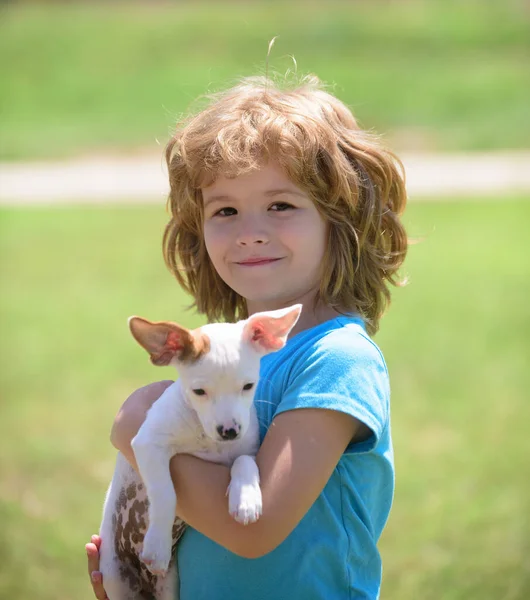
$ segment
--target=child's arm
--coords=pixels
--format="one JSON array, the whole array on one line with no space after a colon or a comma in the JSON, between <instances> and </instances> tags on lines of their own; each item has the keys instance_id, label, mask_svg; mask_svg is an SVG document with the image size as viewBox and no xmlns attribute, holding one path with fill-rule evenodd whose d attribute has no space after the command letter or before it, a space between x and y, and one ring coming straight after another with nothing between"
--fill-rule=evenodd
<instances>
[{"instance_id":1,"label":"child's arm","mask_svg":"<svg viewBox=\"0 0 530 600\"><path fill-rule=\"evenodd\" d=\"M256 458L260 473L263 502L263 514L257 523L245 526L237 523L229 514L226 493L230 477L229 468L186 455L178 455L171 460L171 472L177 495L177 514L193 527L222 546L243 557L256 558L270 552L286 538L309 509L326 484L347 445L362 430L362 424L351 416L336 411L320 409L298 409L280 414L274 419ZM133 409L129 408L114 427L112 441L134 466L134 457L130 445L143 409L142 402L137 400Z\"/></svg>"},{"instance_id":2,"label":"child's arm","mask_svg":"<svg viewBox=\"0 0 530 600\"><path fill-rule=\"evenodd\" d=\"M177 513L189 524L229 550L247 558L257 558L275 549L292 531L321 493L345 449L354 436L360 423L351 417L336 411L317 409L300 409L279 414L273 421L256 458L260 473L260 483L263 501L263 514L255 524L243 526L235 522L228 513L225 491L228 480L228 469L184 455L174 457L171 469L178 497Z\"/></svg>"}]
</instances>

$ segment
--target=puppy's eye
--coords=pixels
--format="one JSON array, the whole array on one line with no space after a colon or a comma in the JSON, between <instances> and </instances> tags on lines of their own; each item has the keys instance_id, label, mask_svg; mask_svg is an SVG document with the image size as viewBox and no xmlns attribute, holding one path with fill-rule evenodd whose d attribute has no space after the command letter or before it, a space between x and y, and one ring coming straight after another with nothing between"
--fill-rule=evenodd
<instances>
[{"instance_id":1,"label":"puppy's eye","mask_svg":"<svg viewBox=\"0 0 530 600\"><path fill-rule=\"evenodd\" d=\"M248 383L244 385L242 389L245 391L248 391L252 389L254 385L253 383Z\"/></svg>"},{"instance_id":2,"label":"puppy's eye","mask_svg":"<svg viewBox=\"0 0 530 600\"><path fill-rule=\"evenodd\" d=\"M205 390L201 388L197 388L192 390L194 394L198 396L202 396L206 395L206 391Z\"/></svg>"}]
</instances>

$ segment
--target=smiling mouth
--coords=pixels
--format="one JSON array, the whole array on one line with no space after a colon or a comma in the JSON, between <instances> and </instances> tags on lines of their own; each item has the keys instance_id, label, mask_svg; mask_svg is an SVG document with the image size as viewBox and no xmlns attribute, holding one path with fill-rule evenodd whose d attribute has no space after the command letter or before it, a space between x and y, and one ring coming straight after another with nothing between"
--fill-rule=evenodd
<instances>
[{"instance_id":1,"label":"smiling mouth","mask_svg":"<svg viewBox=\"0 0 530 600\"><path fill-rule=\"evenodd\" d=\"M259 266L273 263L278 261L282 258L271 258L262 257L256 258L248 259L244 261L236 262L236 264L241 266L248 267Z\"/></svg>"}]
</instances>

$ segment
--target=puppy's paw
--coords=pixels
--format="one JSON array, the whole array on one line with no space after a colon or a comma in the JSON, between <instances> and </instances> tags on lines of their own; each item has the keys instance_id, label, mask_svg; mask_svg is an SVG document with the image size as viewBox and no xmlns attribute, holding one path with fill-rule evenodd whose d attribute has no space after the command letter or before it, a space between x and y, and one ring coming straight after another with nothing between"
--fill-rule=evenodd
<instances>
[{"instance_id":1,"label":"puppy's paw","mask_svg":"<svg viewBox=\"0 0 530 600\"><path fill-rule=\"evenodd\" d=\"M166 536L158 536L156 532L149 529L145 535L142 552L139 557L153 575L162 576L166 576L171 558L171 540L165 540Z\"/></svg>"},{"instance_id":2,"label":"puppy's paw","mask_svg":"<svg viewBox=\"0 0 530 600\"><path fill-rule=\"evenodd\" d=\"M252 484L238 482L237 480L232 479L227 491L229 498L229 511L231 515L236 521L245 525L256 522L262 514L262 497L260 488L258 483Z\"/></svg>"}]
</instances>

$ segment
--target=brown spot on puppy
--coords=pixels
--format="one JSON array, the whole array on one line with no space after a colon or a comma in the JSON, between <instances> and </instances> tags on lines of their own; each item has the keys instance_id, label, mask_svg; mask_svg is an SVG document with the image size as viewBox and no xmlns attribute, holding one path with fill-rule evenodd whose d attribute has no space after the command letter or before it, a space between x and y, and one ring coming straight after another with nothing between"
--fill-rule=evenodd
<instances>
[{"instance_id":1,"label":"brown spot on puppy","mask_svg":"<svg viewBox=\"0 0 530 600\"><path fill-rule=\"evenodd\" d=\"M184 348L179 357L179 360L183 362L194 362L198 360L210 350L210 340L208 336L199 330L190 331L192 338L191 343Z\"/></svg>"},{"instance_id":2,"label":"brown spot on puppy","mask_svg":"<svg viewBox=\"0 0 530 600\"><path fill-rule=\"evenodd\" d=\"M148 509L149 503L143 483L134 483L121 490L115 505L115 511L112 518L115 553L120 565L120 576L139 600L154 600L158 577L152 574L140 559L139 556L148 523ZM186 524L180 519L176 517L172 531L173 544L172 549L174 555L178 541L186 529Z\"/></svg>"},{"instance_id":3,"label":"brown spot on puppy","mask_svg":"<svg viewBox=\"0 0 530 600\"><path fill-rule=\"evenodd\" d=\"M130 317L129 326L134 339L150 354L151 361L158 366L167 366L173 358L185 362L194 362L210 349L210 339L199 330L189 330L175 323L166 321L154 322L138 317Z\"/></svg>"},{"instance_id":4,"label":"brown spot on puppy","mask_svg":"<svg viewBox=\"0 0 530 600\"><path fill-rule=\"evenodd\" d=\"M129 485L125 492L127 497L127 500L132 500L132 499L136 498L136 494L137 488L136 484L132 484L130 485Z\"/></svg>"}]
</instances>

